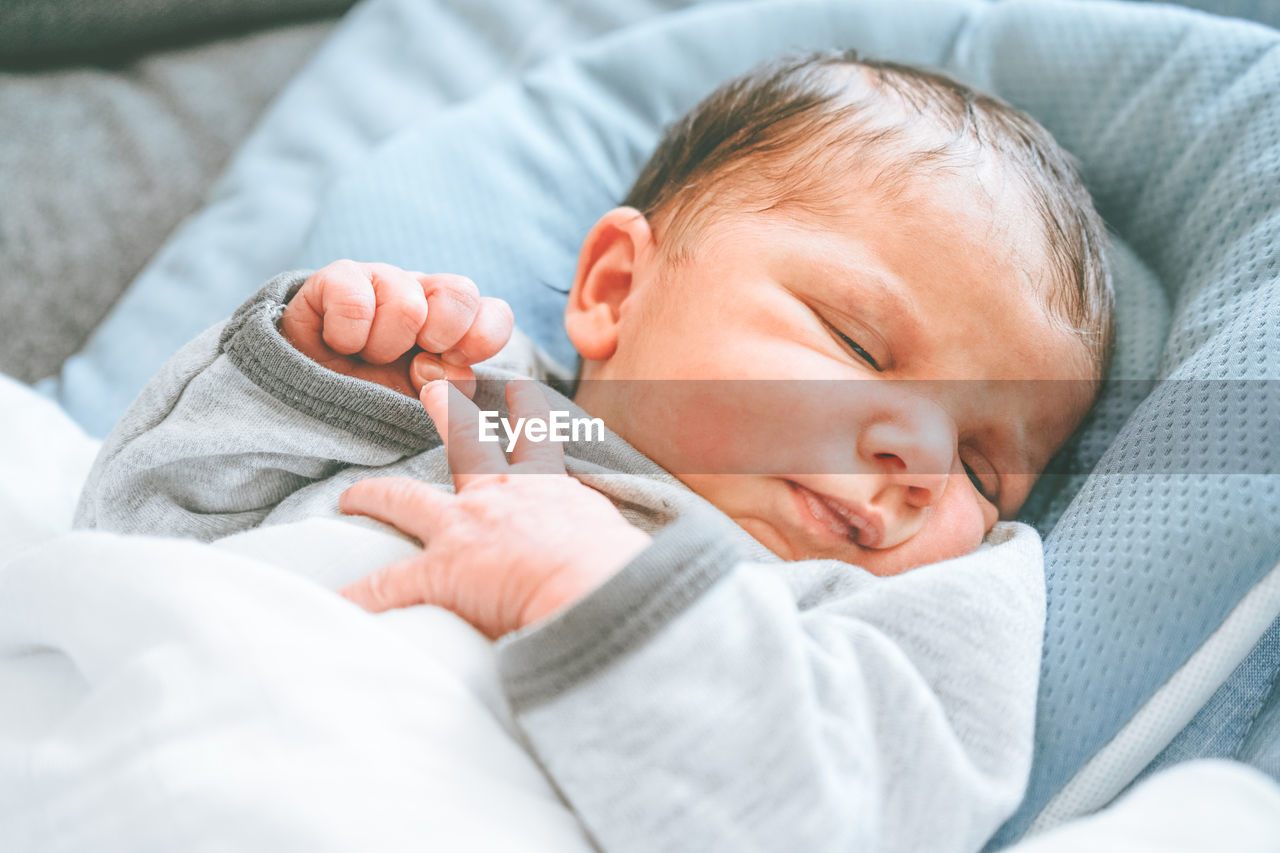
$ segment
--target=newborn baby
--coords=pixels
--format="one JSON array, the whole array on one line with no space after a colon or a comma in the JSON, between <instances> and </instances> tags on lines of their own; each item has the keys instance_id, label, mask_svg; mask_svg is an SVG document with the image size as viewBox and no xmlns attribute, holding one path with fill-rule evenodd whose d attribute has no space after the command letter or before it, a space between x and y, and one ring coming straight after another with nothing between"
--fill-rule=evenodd
<instances>
[{"instance_id":1,"label":"newborn baby","mask_svg":"<svg viewBox=\"0 0 1280 853\"><path fill-rule=\"evenodd\" d=\"M765 73L723 89L671 131L622 207L603 215L583 244L566 316L567 333L584 361L574 401L786 559L833 557L883 575L971 552L999 518L1014 518L1039 472L1089 408L1110 340L1110 310L1100 224L1069 166L1042 129L1013 111L919 72L821 61L787 71L791 79L767 81ZM444 366L428 352L386 374L359 372L421 346L461 365L491 354L509 335L508 312L479 299L471 282L340 262L313 276L284 312L282 332L304 352L330 367L407 390ZM343 507L392 521L391 500L441 501L405 483L370 483L350 493ZM589 588L643 544L620 526L600 535L612 556L575 543ZM351 591L371 608L415 603L413 570L378 578L375 585ZM756 385L662 384L619 380L754 380ZM807 84L809 100L769 90ZM458 439L478 435L473 412L454 412L472 425ZM798 390L772 380L826 380ZM877 384L839 389L837 384L866 378ZM441 305L428 312L423 289Z\"/></svg>"},{"instance_id":2,"label":"newborn baby","mask_svg":"<svg viewBox=\"0 0 1280 853\"><path fill-rule=\"evenodd\" d=\"M1038 538L1013 519L1039 473L1085 415L1103 373L1113 334L1103 227L1066 156L1031 118L938 74L828 53L765 66L725 85L670 129L622 206L603 215L583 241L564 322L583 363L576 383L500 382L521 376L553 380L546 361L512 330L510 311L462 278L349 262L276 278L226 322L186 346L146 390L103 447L77 512L78 525L215 539L253 526L345 511L382 519L424 543L423 551L344 590L370 611L426 603L449 608L495 639L506 694L533 751L598 842L609 849L720 849L731 846L975 851L1019 802L1028 771L1044 602ZM602 419L609 432L568 441L485 442L487 412L503 409L513 418L550 420L552 410Z\"/></svg>"}]
</instances>

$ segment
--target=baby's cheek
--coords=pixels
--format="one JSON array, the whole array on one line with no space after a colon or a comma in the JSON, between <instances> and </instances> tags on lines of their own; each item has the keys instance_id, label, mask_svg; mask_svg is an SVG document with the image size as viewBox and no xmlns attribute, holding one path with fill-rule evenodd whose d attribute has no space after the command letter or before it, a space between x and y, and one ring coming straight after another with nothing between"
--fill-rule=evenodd
<instances>
[{"instance_id":1,"label":"baby's cheek","mask_svg":"<svg viewBox=\"0 0 1280 853\"><path fill-rule=\"evenodd\" d=\"M623 435L656 462L677 476L700 473L735 473L759 471L769 459L762 442L749 427L753 423L748 410L735 398L723 399L728 392L717 394L721 383L671 381L646 383L641 394L626 406L627 428Z\"/></svg>"},{"instance_id":2,"label":"baby's cheek","mask_svg":"<svg viewBox=\"0 0 1280 853\"><path fill-rule=\"evenodd\" d=\"M779 471L810 470L802 463L798 463L787 455L790 448L777 434L765 429L757 429L751 415L727 406L718 408L706 406L686 410L656 443L655 452L663 458L656 459L678 477L687 474L775 474Z\"/></svg>"},{"instance_id":3,"label":"baby's cheek","mask_svg":"<svg viewBox=\"0 0 1280 853\"><path fill-rule=\"evenodd\" d=\"M939 504L935 506L932 520L931 546L937 556L932 557L936 561L961 556L975 551L997 519L994 509L987 511L980 500L970 494L965 494L967 484L952 481Z\"/></svg>"}]
</instances>

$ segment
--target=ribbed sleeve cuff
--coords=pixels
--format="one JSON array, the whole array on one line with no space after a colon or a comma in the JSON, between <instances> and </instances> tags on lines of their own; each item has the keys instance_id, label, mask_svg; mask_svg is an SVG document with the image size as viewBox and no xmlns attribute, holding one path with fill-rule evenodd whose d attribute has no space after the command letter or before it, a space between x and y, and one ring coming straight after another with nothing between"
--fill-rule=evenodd
<instances>
[{"instance_id":1,"label":"ribbed sleeve cuff","mask_svg":"<svg viewBox=\"0 0 1280 853\"><path fill-rule=\"evenodd\" d=\"M287 303L311 274L307 271L292 271L276 276L237 310L225 327L220 342L221 349L244 375L267 393L303 414L403 455L415 453L440 443L435 427L418 400L379 385L331 371L298 352L276 328Z\"/></svg>"},{"instance_id":2,"label":"ribbed sleeve cuff","mask_svg":"<svg viewBox=\"0 0 1280 853\"><path fill-rule=\"evenodd\" d=\"M497 650L498 668L511 704L516 712L549 701L642 644L681 613L741 559L728 539L715 533L719 525L700 519L697 512L685 515L660 531L651 544L605 583L546 622L510 634L499 642Z\"/></svg>"}]
</instances>

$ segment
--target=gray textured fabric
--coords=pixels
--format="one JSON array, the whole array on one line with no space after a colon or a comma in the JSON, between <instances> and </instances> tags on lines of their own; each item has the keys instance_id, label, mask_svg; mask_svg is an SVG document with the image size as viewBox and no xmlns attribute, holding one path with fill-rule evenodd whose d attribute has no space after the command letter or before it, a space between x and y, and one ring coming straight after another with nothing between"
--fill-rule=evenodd
<instances>
[{"instance_id":1,"label":"gray textured fabric","mask_svg":"<svg viewBox=\"0 0 1280 853\"><path fill-rule=\"evenodd\" d=\"M532 749L596 840L609 850L716 850L742 847L902 851L973 851L1016 806L1028 775L1044 601L1039 538L1026 525L1000 524L979 552L887 579L836 561L781 562L724 516L613 433L603 441L565 444L568 471L610 498L633 524L658 534L652 545L607 582L561 613L503 638L497 649L505 688ZM451 480L435 433L422 430L415 446L395 448L366 429L344 426L352 409L396 425L421 404L406 395L319 369L291 347L265 346L281 296L302 280L297 274L273 281L227 332L216 326L183 349L150 384L104 444L77 509L78 526L213 539L260 525L337 514L337 498L348 485L373 474L408 475L446 486ZM481 382L476 397L481 408L502 408L499 383ZM540 372L519 341L497 360ZM545 391L552 409L584 413L549 386ZM285 376L299 384L286 400L269 393ZM517 375L481 365L482 379ZM242 347L250 351L234 362L226 353Z\"/></svg>"},{"instance_id":2,"label":"gray textured fabric","mask_svg":"<svg viewBox=\"0 0 1280 853\"><path fill-rule=\"evenodd\" d=\"M214 29L243 29L268 23L300 18L333 16L346 10L354 0L133 0L8 0L0 6L0 62L6 65L60 58L74 58L108 49L154 47L161 40L204 38Z\"/></svg>"},{"instance_id":3,"label":"gray textured fabric","mask_svg":"<svg viewBox=\"0 0 1280 853\"><path fill-rule=\"evenodd\" d=\"M1236 752L1235 757L1258 768L1280 783L1280 677L1272 685L1270 693L1256 710L1248 731ZM1280 621L1276 621L1253 654L1260 658L1269 654L1273 666L1280 670Z\"/></svg>"},{"instance_id":4,"label":"gray textured fabric","mask_svg":"<svg viewBox=\"0 0 1280 853\"><path fill-rule=\"evenodd\" d=\"M0 73L0 193L0 270L0 371L29 382L53 373L77 349L182 218L200 206L211 184L265 106L332 28L331 20L299 24L151 55L116 68L78 67L34 73Z\"/></svg>"},{"instance_id":5,"label":"gray textured fabric","mask_svg":"<svg viewBox=\"0 0 1280 853\"><path fill-rule=\"evenodd\" d=\"M1276 708L1280 701L1280 619L1263 634L1254 648L1178 736L1169 743L1136 780L1136 784L1174 764L1206 757L1229 757L1252 763L1280 781L1280 723Z\"/></svg>"}]
</instances>

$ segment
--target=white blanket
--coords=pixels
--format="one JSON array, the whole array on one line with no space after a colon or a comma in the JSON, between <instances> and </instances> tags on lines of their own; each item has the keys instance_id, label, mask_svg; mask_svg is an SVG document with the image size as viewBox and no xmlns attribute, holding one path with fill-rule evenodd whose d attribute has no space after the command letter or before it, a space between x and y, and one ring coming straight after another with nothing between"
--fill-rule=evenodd
<instances>
[{"instance_id":1,"label":"white blanket","mask_svg":"<svg viewBox=\"0 0 1280 853\"><path fill-rule=\"evenodd\" d=\"M355 523L317 520L255 530L211 544L66 531L78 486L96 447L58 409L16 382L0 381L0 610L0 851L239 851L590 850L589 842L511 726L487 641L451 614L424 606L371 617L329 591L413 547L397 536ZM1125 850L1276 851L1280 832L1280 788L1252 770L1225 763L1200 763L1157 776L1111 811L1027 842L1026 851Z\"/></svg>"},{"instance_id":2,"label":"white blanket","mask_svg":"<svg viewBox=\"0 0 1280 853\"><path fill-rule=\"evenodd\" d=\"M591 849L581 830L514 732L498 685L490 643L461 620L440 609L421 607L370 616L329 591L412 549L406 540L359 524L319 520L247 532L214 544L68 531L75 497L97 446L54 406L18 383L0 378L0 597L0 851L234 851L560 850Z\"/></svg>"},{"instance_id":3,"label":"white blanket","mask_svg":"<svg viewBox=\"0 0 1280 853\"><path fill-rule=\"evenodd\" d=\"M318 521L248 532L210 547L188 542L86 533L67 534L27 551L0 571L0 690L10 698L0 761L0 850L192 850L213 847L239 851L481 849L589 850L581 830L511 730L497 682L489 642L448 612L422 607L371 617L325 588L268 561L305 543L295 556L340 583L411 547L396 537L341 522Z\"/></svg>"}]
</instances>

